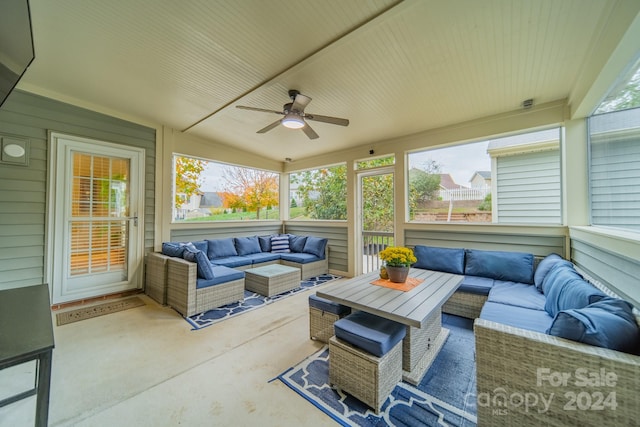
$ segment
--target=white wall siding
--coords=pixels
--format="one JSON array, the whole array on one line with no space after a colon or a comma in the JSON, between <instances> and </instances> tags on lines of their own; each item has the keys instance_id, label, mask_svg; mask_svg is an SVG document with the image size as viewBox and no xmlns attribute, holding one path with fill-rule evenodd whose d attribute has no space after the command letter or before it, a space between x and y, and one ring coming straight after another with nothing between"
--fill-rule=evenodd
<instances>
[{"instance_id":1,"label":"white wall siding","mask_svg":"<svg viewBox=\"0 0 640 427\"><path fill-rule=\"evenodd\" d=\"M146 156L145 199L145 251L153 250L155 210L155 129L150 128L21 91L14 91L0 110L0 135L29 140L30 146L28 167L8 164L0 164L0 290L45 283L46 209L48 169L48 131L55 131L137 147L144 148Z\"/></svg>"},{"instance_id":2,"label":"white wall siding","mask_svg":"<svg viewBox=\"0 0 640 427\"><path fill-rule=\"evenodd\" d=\"M501 157L497 158L497 210L496 214L498 222L502 224L510 223L517 224L562 224L560 151L556 149Z\"/></svg>"}]
</instances>

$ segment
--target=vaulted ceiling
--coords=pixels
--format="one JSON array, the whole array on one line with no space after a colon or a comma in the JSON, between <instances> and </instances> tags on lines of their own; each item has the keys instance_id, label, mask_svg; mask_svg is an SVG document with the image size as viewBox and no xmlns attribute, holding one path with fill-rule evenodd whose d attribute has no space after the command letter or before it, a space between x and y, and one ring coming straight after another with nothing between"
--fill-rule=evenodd
<instances>
[{"instance_id":1,"label":"vaulted ceiling","mask_svg":"<svg viewBox=\"0 0 640 427\"><path fill-rule=\"evenodd\" d=\"M545 0L525 1L503 0L318 0L189 0L30 0L36 57L20 85L26 89L66 99L135 120L165 125L206 139L233 146L275 160L300 159L519 109L524 99L532 98L536 104L569 98L599 38L611 25L618 0ZM312 98L306 112L350 119L349 127L309 122L320 138L310 141L302 131L278 127L262 135L255 132L281 117L275 114L237 109L237 104L280 111L288 100L287 89L296 89Z\"/></svg>"}]
</instances>

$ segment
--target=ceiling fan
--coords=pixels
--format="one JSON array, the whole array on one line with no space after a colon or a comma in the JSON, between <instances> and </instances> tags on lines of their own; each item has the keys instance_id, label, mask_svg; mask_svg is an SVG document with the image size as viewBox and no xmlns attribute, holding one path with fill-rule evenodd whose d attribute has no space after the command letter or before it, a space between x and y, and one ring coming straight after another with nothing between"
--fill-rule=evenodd
<instances>
[{"instance_id":1,"label":"ceiling fan","mask_svg":"<svg viewBox=\"0 0 640 427\"><path fill-rule=\"evenodd\" d=\"M349 120L346 119L307 113L304 110L313 98L306 96L295 90L289 90L288 92L291 102L284 105L282 111L273 110L244 106L235 106L240 109L279 114L284 116L284 117L257 131L257 133L266 133L281 124L287 128L296 129L300 129L311 139L317 139L319 136L310 126L305 120L309 120L338 125L344 126L348 126Z\"/></svg>"}]
</instances>

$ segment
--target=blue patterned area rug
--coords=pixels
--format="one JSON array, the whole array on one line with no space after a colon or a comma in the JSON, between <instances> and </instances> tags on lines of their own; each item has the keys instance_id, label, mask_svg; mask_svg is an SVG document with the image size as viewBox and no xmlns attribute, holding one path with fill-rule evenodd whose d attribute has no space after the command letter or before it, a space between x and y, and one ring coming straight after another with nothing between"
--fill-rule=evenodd
<instances>
[{"instance_id":1,"label":"blue patterned area rug","mask_svg":"<svg viewBox=\"0 0 640 427\"><path fill-rule=\"evenodd\" d=\"M474 349L474 339L472 327L472 320L450 315L443 314L443 326L448 328L451 332L445 344L421 382L417 387L404 382L399 383L395 388L378 415L356 399L346 394L330 388L328 384L328 348L327 346L277 377L284 383L342 425L351 426L476 426L476 393Z\"/></svg>"},{"instance_id":2,"label":"blue patterned area rug","mask_svg":"<svg viewBox=\"0 0 640 427\"><path fill-rule=\"evenodd\" d=\"M244 297L244 301L227 305L185 318L193 327L194 330L201 329L230 318L267 305L295 294L299 293L340 278L342 277L330 274L324 274L319 276L314 277L301 281L300 287L294 289L271 297L265 296L245 290Z\"/></svg>"}]
</instances>

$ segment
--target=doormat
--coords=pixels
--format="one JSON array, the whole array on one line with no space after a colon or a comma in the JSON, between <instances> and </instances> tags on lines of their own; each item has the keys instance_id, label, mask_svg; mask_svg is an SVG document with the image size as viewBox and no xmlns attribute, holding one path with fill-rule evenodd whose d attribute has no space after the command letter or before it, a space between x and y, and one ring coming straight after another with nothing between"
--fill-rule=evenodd
<instances>
[{"instance_id":1,"label":"doormat","mask_svg":"<svg viewBox=\"0 0 640 427\"><path fill-rule=\"evenodd\" d=\"M137 297L133 297L121 300L109 302L93 306L76 309L56 314L57 325L59 326L87 319L109 314L145 305L144 301Z\"/></svg>"}]
</instances>

